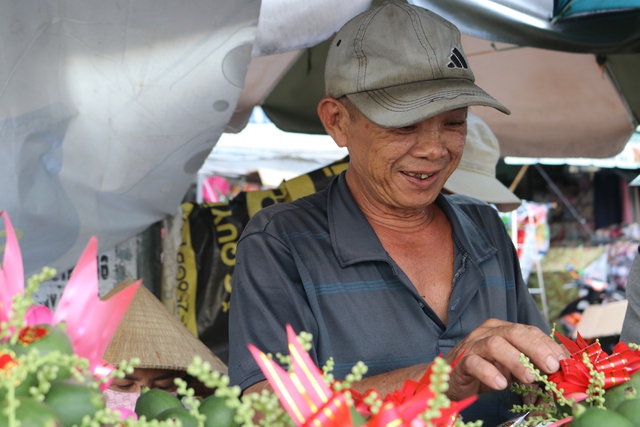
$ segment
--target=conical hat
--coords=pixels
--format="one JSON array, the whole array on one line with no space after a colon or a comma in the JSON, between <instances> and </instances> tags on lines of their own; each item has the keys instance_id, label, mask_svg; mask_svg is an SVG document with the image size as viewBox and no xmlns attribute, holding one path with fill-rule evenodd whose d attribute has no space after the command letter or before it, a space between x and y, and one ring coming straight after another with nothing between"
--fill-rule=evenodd
<instances>
[{"instance_id":1,"label":"conical hat","mask_svg":"<svg viewBox=\"0 0 640 427\"><path fill-rule=\"evenodd\" d=\"M107 362L116 366L124 360L129 360L135 357L140 359L141 363L137 367L141 368L160 369L185 370L191 363L195 355L199 356L205 361L211 364L212 370L227 374L227 366L205 346L203 342L194 336L185 325L164 306L146 287L141 285L138 290L105 352L103 359ZM107 299L133 283L133 281L125 281L113 288L103 299Z\"/></svg>"}]
</instances>

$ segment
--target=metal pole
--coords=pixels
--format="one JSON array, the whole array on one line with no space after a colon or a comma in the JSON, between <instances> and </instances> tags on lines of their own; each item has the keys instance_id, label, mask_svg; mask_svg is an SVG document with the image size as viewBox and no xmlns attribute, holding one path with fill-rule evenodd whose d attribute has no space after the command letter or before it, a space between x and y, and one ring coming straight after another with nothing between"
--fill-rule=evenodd
<instances>
[{"instance_id":1,"label":"metal pole","mask_svg":"<svg viewBox=\"0 0 640 427\"><path fill-rule=\"evenodd\" d=\"M580 224L587 234L590 239L593 237L593 232L586 224L586 219L580 217L579 213L575 209L571 204L567 198L566 198L544 170L539 164L535 164L535 166L538 171L545 180L567 208L572 215Z\"/></svg>"}]
</instances>

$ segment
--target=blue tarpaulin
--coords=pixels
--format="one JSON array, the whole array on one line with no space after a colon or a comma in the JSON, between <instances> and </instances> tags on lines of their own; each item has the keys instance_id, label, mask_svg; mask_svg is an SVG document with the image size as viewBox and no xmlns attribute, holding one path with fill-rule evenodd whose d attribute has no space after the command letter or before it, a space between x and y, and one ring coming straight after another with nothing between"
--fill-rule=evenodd
<instances>
[{"instance_id":1,"label":"blue tarpaulin","mask_svg":"<svg viewBox=\"0 0 640 427\"><path fill-rule=\"evenodd\" d=\"M613 12L627 9L640 8L640 1L636 0L558 0L556 3L554 16L559 16L568 17L573 15L594 13Z\"/></svg>"}]
</instances>

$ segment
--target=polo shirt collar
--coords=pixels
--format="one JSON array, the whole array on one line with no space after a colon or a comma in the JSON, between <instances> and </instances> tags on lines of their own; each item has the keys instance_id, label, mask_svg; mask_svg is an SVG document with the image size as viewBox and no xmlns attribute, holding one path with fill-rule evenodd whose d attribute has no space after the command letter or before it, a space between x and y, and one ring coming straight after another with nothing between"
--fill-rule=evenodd
<instances>
[{"instance_id":1,"label":"polo shirt collar","mask_svg":"<svg viewBox=\"0 0 640 427\"><path fill-rule=\"evenodd\" d=\"M389 258L373 229L352 196L346 182L345 172L342 172L332 183L329 191L327 205L330 234L334 251L342 267L362 261L389 261Z\"/></svg>"},{"instance_id":2,"label":"polo shirt collar","mask_svg":"<svg viewBox=\"0 0 640 427\"><path fill-rule=\"evenodd\" d=\"M451 223L453 233L457 238L462 246L467 252L471 260L478 265L495 254L498 250L485 235L491 231L487 228L480 228L459 205L450 201L449 196L441 194L437 197L436 202L443 211Z\"/></svg>"},{"instance_id":3,"label":"polo shirt collar","mask_svg":"<svg viewBox=\"0 0 640 427\"><path fill-rule=\"evenodd\" d=\"M330 234L334 251L342 267L363 261L384 261L389 262L389 257L370 224L356 203L346 183L345 172L342 172L331 184L329 188L327 206ZM466 215L460 207L450 202L445 195L441 194L435 200L449 219L454 233L474 263L479 264L498 251L483 234L481 229Z\"/></svg>"}]
</instances>

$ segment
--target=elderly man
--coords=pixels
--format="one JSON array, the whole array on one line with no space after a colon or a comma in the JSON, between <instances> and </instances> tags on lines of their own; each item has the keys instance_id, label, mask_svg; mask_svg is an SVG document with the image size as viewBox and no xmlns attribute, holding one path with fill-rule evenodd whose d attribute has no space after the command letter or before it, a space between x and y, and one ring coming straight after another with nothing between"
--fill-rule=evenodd
<instances>
[{"instance_id":1,"label":"elderly man","mask_svg":"<svg viewBox=\"0 0 640 427\"><path fill-rule=\"evenodd\" d=\"M534 378L517 360L522 351L545 373L556 372L564 350L546 335L548 329L521 276L516 252L503 224L493 208L477 199L444 196L440 191L460 161L465 143L468 106L490 106L508 114L507 109L477 86L461 47L459 30L448 21L420 7L399 3L386 3L351 20L336 35L329 50L325 73L326 96L317 107L326 130L340 147L347 147L351 159L347 170L322 191L289 203L270 206L257 213L246 227L238 245L231 300L229 373L232 381L248 393L268 386L246 347L249 342L266 352L286 353L285 323L313 335L312 357L320 367L333 356L336 378L344 377L355 363L362 360L369 368L368 376L356 386L362 391L373 387L383 395L401 386L405 379L419 379L434 358L442 352L450 363L465 349L464 356L452 374L449 395L454 400L485 392L505 390L512 381L531 383ZM490 426L510 417L500 406L511 408L507 397L489 393L475 405L478 411L464 419L481 418Z\"/></svg>"}]
</instances>

